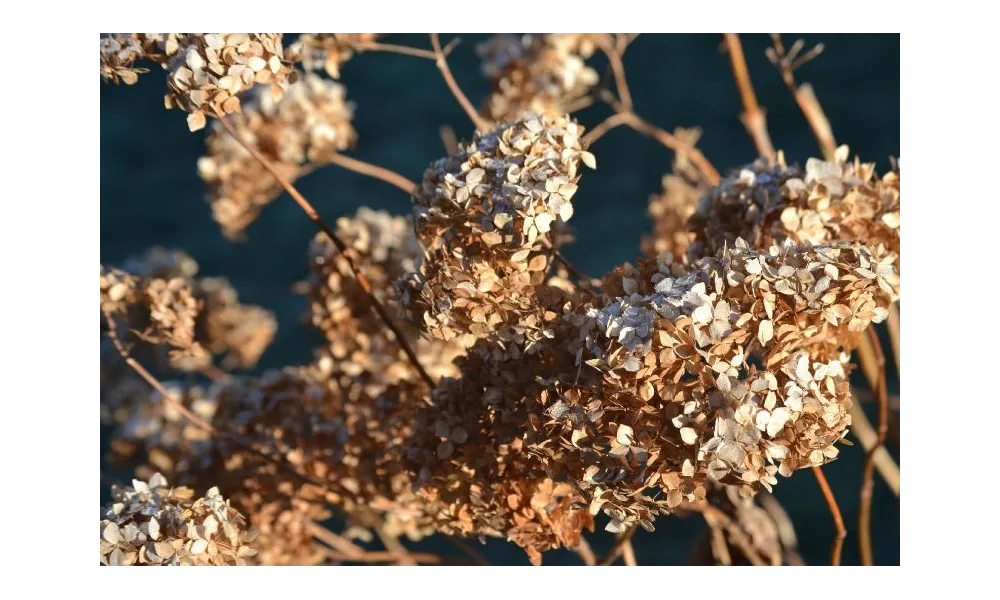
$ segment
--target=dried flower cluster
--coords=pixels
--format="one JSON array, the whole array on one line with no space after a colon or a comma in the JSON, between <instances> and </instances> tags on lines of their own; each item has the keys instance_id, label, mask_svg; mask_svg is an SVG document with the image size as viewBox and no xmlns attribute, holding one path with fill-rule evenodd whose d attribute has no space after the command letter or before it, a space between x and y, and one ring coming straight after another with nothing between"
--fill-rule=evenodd
<instances>
[{"instance_id":1,"label":"dried flower cluster","mask_svg":"<svg viewBox=\"0 0 1000 600\"><path fill-rule=\"evenodd\" d=\"M178 107L189 113L188 124L191 131L199 130L206 125L206 115L238 113L241 109L239 93L258 84L269 84L271 94L278 96L295 78L295 71L285 63L282 45L282 33L211 33L207 34L190 34L182 40L179 48L167 67L169 91L165 97L166 108Z\"/></svg>"},{"instance_id":2,"label":"dried flower cluster","mask_svg":"<svg viewBox=\"0 0 1000 600\"><path fill-rule=\"evenodd\" d=\"M310 74L289 87L280 99L276 99L267 89L253 90L249 101L245 102L242 114L230 117L230 123L243 138L254 143L287 180L294 180L302 174L307 165L326 162L333 154L355 146L357 135L351 124L353 106L346 101L346 90L342 85ZM236 141L219 124L215 124L207 140L208 154L198 160L199 173L209 186L208 199L212 207L213 215L228 238L240 238L262 209L282 192L281 185Z\"/></svg>"},{"instance_id":3,"label":"dried flower cluster","mask_svg":"<svg viewBox=\"0 0 1000 600\"><path fill-rule=\"evenodd\" d=\"M332 78L340 79L340 69L354 54L356 44L375 41L379 35L374 33L304 33L288 48L288 54L294 62L301 62L304 69L312 72L323 68Z\"/></svg>"},{"instance_id":4,"label":"dried flower cluster","mask_svg":"<svg viewBox=\"0 0 1000 600\"><path fill-rule=\"evenodd\" d=\"M253 544L256 534L248 530L245 518L232 508L215 487L209 489L204 497L193 500L193 490L182 487L170 487L163 475L156 473L147 481L133 480L132 487L112 488L112 504L102 511L101 528L101 564L114 566L131 565L194 565L211 566L254 564L257 551Z\"/></svg>"},{"instance_id":5,"label":"dried flower cluster","mask_svg":"<svg viewBox=\"0 0 1000 600\"><path fill-rule=\"evenodd\" d=\"M130 85L136 84L139 75L148 71L148 69L133 66L136 61L144 58L145 54L140 42L133 34L109 34L100 36L100 45L101 77L103 81L116 84L120 82Z\"/></svg>"},{"instance_id":6,"label":"dried flower cluster","mask_svg":"<svg viewBox=\"0 0 1000 600\"><path fill-rule=\"evenodd\" d=\"M683 152L648 208L655 224L636 263L619 265L598 280L571 280L573 269L555 249L565 237L583 165L596 168L595 157L580 144L583 128L568 114L586 98L599 76L584 62L598 48L610 48L610 34L499 35L478 48L494 88L484 112L499 123L430 165L413 193L410 220L363 208L314 239L309 247L308 320L324 339L311 362L240 378L214 369L213 355L228 369L254 367L276 333L273 314L242 303L225 278L197 278L198 264L186 254L158 249L117 269L101 267L102 414L115 428L110 453L119 464L139 465L133 487L113 490L113 504L102 512L101 564L318 564L332 560L319 523L336 514L355 534L418 538L431 534L504 538L523 548L536 565L548 549L577 547L602 512L612 533L653 527L657 515L702 509L711 527L705 554L692 559L723 564L796 562L795 542L768 496L779 477L834 460L851 424L850 353L867 327L885 320L899 296L899 170L881 176L842 147L833 160L788 166L782 154L747 165L710 188ZM290 182L356 144L344 87L310 72L296 83L290 62L337 77L344 62L375 39L375 34L304 34L284 53L280 34L112 34L101 41L102 80L134 84L142 58L170 70L168 103L189 111L192 130L205 125L205 114L237 112L225 121ZM198 165L216 218L227 237L238 238L283 187L218 124ZM155 367L207 373L214 382L201 385L193 377L151 386L120 360L126 355ZM397 335L373 309L373 298L403 321ZM189 488L170 488L162 472L179 484L210 491L197 501ZM673 137L692 147L701 132L677 130ZM353 264L375 292L368 292L352 272Z\"/></svg>"},{"instance_id":7,"label":"dried flower cluster","mask_svg":"<svg viewBox=\"0 0 1000 600\"><path fill-rule=\"evenodd\" d=\"M212 355L224 354L223 364L230 368L252 368L274 338L278 325L273 313L257 306L240 304L236 290L224 278L197 278L198 265L191 257L181 252L154 248L144 256L126 262L123 270L101 267L101 312L115 320L117 335L121 337L132 331L137 332L140 340L155 345L166 345L172 349L169 356L170 366L184 370L197 370L210 363ZM114 348L106 348L101 355L118 353Z\"/></svg>"},{"instance_id":8,"label":"dried flower cluster","mask_svg":"<svg viewBox=\"0 0 1000 600\"><path fill-rule=\"evenodd\" d=\"M378 385L368 392L381 393L385 385L416 380L417 374L401 352L397 341L386 334L385 327L371 309L371 302L327 237L319 233L314 239L310 251L311 276L308 283L311 324L327 338L328 346L322 349L320 365L334 377L345 375L354 381L361 376L369 377L369 385ZM337 233L351 250L364 275L371 282L381 303L398 307L398 298L393 283L407 273L414 271L420 259L421 252L408 219L361 207L353 218L343 217L337 221ZM421 338L414 327L404 331L425 369L434 377L457 374L451 361L464 351L459 344Z\"/></svg>"},{"instance_id":9,"label":"dried flower cluster","mask_svg":"<svg viewBox=\"0 0 1000 600\"><path fill-rule=\"evenodd\" d=\"M498 34L476 48L483 61L482 71L494 84L494 90L484 104L484 114L497 121L516 121L535 113L558 116L574 111L599 79L599 74L585 63L600 43L605 43L608 34L578 34L551 33L547 34Z\"/></svg>"},{"instance_id":10,"label":"dried flower cluster","mask_svg":"<svg viewBox=\"0 0 1000 600\"><path fill-rule=\"evenodd\" d=\"M899 217L900 175L898 170L889 172L882 178L877 177L873 163L863 163L858 159L849 162L849 147L841 146L833 163L814 158L807 161L805 170L787 166L781 156L775 165L760 160L737 171L701 199L690 224L697 237L692 250L695 255L710 254L742 237L755 247L765 247L790 239L798 243L826 244L835 241L860 241L868 245L879 258L892 253L899 256Z\"/></svg>"},{"instance_id":11,"label":"dried flower cluster","mask_svg":"<svg viewBox=\"0 0 1000 600\"><path fill-rule=\"evenodd\" d=\"M513 353L551 335L544 307L537 302L536 288L542 287L552 263L551 232L557 223L569 221L573 214L572 198L576 191L581 162L594 168L594 156L580 148L581 127L565 117L536 116L479 136L452 155L431 164L413 198L415 232L425 254L418 270L401 281L402 303L432 336L444 340L492 339L510 346ZM556 287L544 286L558 295Z\"/></svg>"}]
</instances>

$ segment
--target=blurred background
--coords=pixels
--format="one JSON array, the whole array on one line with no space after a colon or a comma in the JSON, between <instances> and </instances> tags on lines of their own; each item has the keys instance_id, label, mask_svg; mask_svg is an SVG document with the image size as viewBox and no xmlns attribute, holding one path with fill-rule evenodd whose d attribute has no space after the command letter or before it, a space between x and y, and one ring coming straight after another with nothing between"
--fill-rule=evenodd
<instances>
[{"instance_id":1,"label":"blurred background","mask_svg":"<svg viewBox=\"0 0 1000 600\"><path fill-rule=\"evenodd\" d=\"M315 228L289 198L282 197L268 206L240 244L227 241L212 218L195 162L204 152L205 131L189 134L183 112L163 110L165 76L154 70L132 87L101 85L101 260L116 265L154 245L182 248L199 261L201 275L226 275L246 303L261 305L277 313L280 331L257 370L307 362L322 338L303 322L307 302L291 288L307 276L307 248ZM637 115L671 132L675 127L700 127L704 132L698 146L722 174L755 158L755 149L740 120L741 104L721 35L642 34L629 48L624 59ZM343 68L341 79L356 107L354 125L360 135L357 150L348 154L393 170L418 182L426 165L445 153L438 127L449 124L460 138L468 138L474 129L449 91L432 61L383 52L368 52L356 56ZM889 157L900 155L900 36L853 35L802 35L809 46L823 42L826 51L796 73L799 82L811 82L838 140L866 162L875 162L880 173L889 168ZM599 169L583 174L571 222L578 242L563 250L569 260L593 277L638 256L640 237L652 227L646 213L648 196L661 191L661 176L669 171L672 155L664 147L625 128L615 129L593 145ZM764 51L771 41L767 34L741 35L750 73L776 149L783 149L790 164L820 155L812 133ZM409 198L395 187L330 165L295 183L329 223L363 205L397 214L409 214ZM827 564L834 527L815 479L805 471L779 482L775 492L796 527L801 553L808 564ZM640 529L633 540L639 565L682 564L705 525L700 516L659 518L655 534ZM858 564L857 535L858 494L865 451L857 445L841 448L840 458L824 468L842 510L848 530L843 564ZM900 503L876 474L872 526L875 564L900 564ZM476 106L489 93L489 83L482 75L475 47L486 35L465 34L447 59L459 84ZM525 553L510 543L491 541L482 550L493 564L528 564ZM611 112L606 106L595 105L574 115L590 129ZM386 41L429 49L427 35L393 34ZM563 551L546 553L545 564L580 564L574 553ZM894 411L888 448L899 461L898 411ZM612 544L612 535L599 532L588 537L598 555ZM411 548L454 553L450 546L432 538ZM889 396L900 394L896 369L890 363ZM603 73L606 61L598 54L588 62ZM111 480L129 481L130 473L113 473ZM801 34L784 34L786 47ZM877 423L874 406L865 405L870 418ZM101 502L109 494L102 477ZM287 46L297 34L285 34Z\"/></svg>"}]
</instances>

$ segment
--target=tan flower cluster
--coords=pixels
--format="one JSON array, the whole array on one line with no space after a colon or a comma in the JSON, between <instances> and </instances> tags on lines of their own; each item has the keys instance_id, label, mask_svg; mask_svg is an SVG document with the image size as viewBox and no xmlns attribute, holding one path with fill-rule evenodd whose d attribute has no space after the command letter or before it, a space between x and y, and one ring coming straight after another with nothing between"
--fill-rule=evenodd
<instances>
[{"instance_id":1,"label":"tan flower cluster","mask_svg":"<svg viewBox=\"0 0 1000 600\"><path fill-rule=\"evenodd\" d=\"M132 487L112 488L112 504L102 511L101 528L101 564L114 566L133 565L179 565L212 566L256 564L257 551L253 544L256 534L247 530L246 520L220 494L217 488L210 488L205 496L192 501L193 491L188 488L172 488L161 474L156 473L146 482L134 479Z\"/></svg>"},{"instance_id":2,"label":"tan flower cluster","mask_svg":"<svg viewBox=\"0 0 1000 600\"><path fill-rule=\"evenodd\" d=\"M288 88L281 98L277 99L266 89L254 90L250 100L243 107L243 114L230 117L230 122L242 138L254 144L288 180L296 180L308 163L321 163L330 159L333 154L353 147L358 137L351 124L353 106L345 100L346 90L342 85L311 74ZM264 207L282 192L282 186L236 141L219 124L215 124L206 142L208 151L198 162L199 175L210 185L208 197L215 218L228 238L239 238Z\"/></svg>"},{"instance_id":3,"label":"tan flower cluster","mask_svg":"<svg viewBox=\"0 0 1000 600\"><path fill-rule=\"evenodd\" d=\"M662 181L663 193L651 196L649 200L648 213L653 223L653 232L642 237L642 252L649 257L655 257L665 252L669 252L673 258L680 260L686 256L694 235L687 227L687 222L698 205L699 198L706 194L709 190L703 179L682 153L677 153L674 159L672 173L663 176ZM674 135L684 142L694 146L700 137L700 130L678 128Z\"/></svg>"},{"instance_id":4,"label":"tan flower cluster","mask_svg":"<svg viewBox=\"0 0 1000 600\"><path fill-rule=\"evenodd\" d=\"M188 124L191 131L199 130L206 125L206 115L238 113L241 109L238 94L258 84L270 84L271 95L279 96L296 77L294 69L285 63L281 33L209 33L205 34L188 34L179 40L179 45L168 66L168 92L165 97L166 108L178 107L189 113Z\"/></svg>"},{"instance_id":5,"label":"tan flower cluster","mask_svg":"<svg viewBox=\"0 0 1000 600\"><path fill-rule=\"evenodd\" d=\"M814 158L807 160L805 171L785 165L782 155L773 166L762 159L735 172L702 198L691 220L691 228L697 238L692 248L693 255L709 255L743 237L752 247L765 248L788 239L801 243L826 244L836 241L859 241L869 246L878 257L893 253L899 256L900 175L898 169L878 178L873 163L848 160L849 148L841 145L833 163Z\"/></svg>"},{"instance_id":6,"label":"tan flower cluster","mask_svg":"<svg viewBox=\"0 0 1000 600\"><path fill-rule=\"evenodd\" d=\"M553 262L551 243L553 226L571 219L581 162L595 168L594 156L580 148L581 127L567 118L542 115L507 125L477 137L457 152L430 165L413 197L414 229L424 252L417 271L400 281L401 301L413 320L439 340L493 339L506 346L528 348L551 335L546 308L536 292Z\"/></svg>"},{"instance_id":7,"label":"tan flower cluster","mask_svg":"<svg viewBox=\"0 0 1000 600\"><path fill-rule=\"evenodd\" d=\"M199 336L207 350L215 355L225 354L221 364L226 368L252 368L273 340L277 331L277 322L273 313L258 306L241 304L236 291L225 278L207 277L196 281L195 294L202 300L202 316L198 323Z\"/></svg>"},{"instance_id":8,"label":"tan flower cluster","mask_svg":"<svg viewBox=\"0 0 1000 600\"><path fill-rule=\"evenodd\" d=\"M323 69L332 77L336 79L340 79L340 69L354 54L354 46L359 43L376 41L380 34L374 33L302 33L296 41L288 48L288 54L293 62L301 62L304 69L308 71Z\"/></svg>"},{"instance_id":9,"label":"tan flower cluster","mask_svg":"<svg viewBox=\"0 0 1000 600\"><path fill-rule=\"evenodd\" d=\"M494 90L485 102L484 111L489 118L498 121L512 121L522 119L532 113L556 116L572 112L580 107L580 103L599 80L598 72L584 63L608 34L580 34L551 33L547 34L498 34L477 47L477 52L483 60L482 72L493 82Z\"/></svg>"},{"instance_id":10,"label":"tan flower cluster","mask_svg":"<svg viewBox=\"0 0 1000 600\"><path fill-rule=\"evenodd\" d=\"M102 35L100 39L100 47L101 77L103 81L116 84L122 82L129 86L136 83L140 74L148 72L148 69L135 67L133 63L145 57L145 53L138 39L132 34L123 34L114 33L106 35Z\"/></svg>"},{"instance_id":11,"label":"tan flower cluster","mask_svg":"<svg viewBox=\"0 0 1000 600\"><path fill-rule=\"evenodd\" d=\"M184 278L139 278L117 269L107 269L101 265L101 310L108 318L115 319L117 329L139 331L141 339L157 345L165 345L171 348L171 361L178 363L192 362L200 364L208 360L208 353L195 339L195 321L201 306Z\"/></svg>"},{"instance_id":12,"label":"tan flower cluster","mask_svg":"<svg viewBox=\"0 0 1000 600\"><path fill-rule=\"evenodd\" d=\"M124 270L101 268L101 308L115 317L119 336L126 336L129 331L138 331L140 339L154 345L166 344L173 349L170 358L170 366L184 370L196 370L210 363L212 354L226 354L223 364L230 368L252 368L276 335L277 323L273 313L257 306L240 304L236 290L223 278L197 278L198 263L183 252L154 248L142 256L125 262ZM116 352L114 348L106 348L101 352Z\"/></svg>"},{"instance_id":13,"label":"tan flower cluster","mask_svg":"<svg viewBox=\"0 0 1000 600\"><path fill-rule=\"evenodd\" d=\"M333 245L325 235L317 234L309 250L311 275L308 284L311 323L329 342L322 350L319 365L333 377L344 378L341 385L350 386L364 379L369 393L381 393L385 386L407 381L416 381L418 375L400 350L398 342L386 333L385 326L372 310L370 301ZM387 306L398 306L398 298L393 286L394 281L415 269L421 252L408 219L361 207L353 217L343 217L337 220L337 234L352 251L355 262L371 284L380 302ZM451 360L464 351L457 343L420 337L415 328L404 330L422 365L433 378L456 374Z\"/></svg>"}]
</instances>

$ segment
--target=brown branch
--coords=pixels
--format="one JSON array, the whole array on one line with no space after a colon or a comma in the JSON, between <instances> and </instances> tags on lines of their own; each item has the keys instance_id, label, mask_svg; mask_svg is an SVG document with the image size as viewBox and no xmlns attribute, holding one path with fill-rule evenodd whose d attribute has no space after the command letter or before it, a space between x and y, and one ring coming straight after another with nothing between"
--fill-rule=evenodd
<instances>
[{"instance_id":1,"label":"brown branch","mask_svg":"<svg viewBox=\"0 0 1000 600\"><path fill-rule=\"evenodd\" d=\"M311 535L349 558L346 560L356 560L360 557L365 555L366 551L346 538L330 530L315 522L309 522L306 527Z\"/></svg>"},{"instance_id":2,"label":"brown branch","mask_svg":"<svg viewBox=\"0 0 1000 600\"><path fill-rule=\"evenodd\" d=\"M634 109L629 87L628 86L622 58L622 48L618 47L612 47L609 40L603 38L599 44L602 51L607 57L615 80L618 98L622 105L623 112L630 112Z\"/></svg>"},{"instance_id":3,"label":"brown branch","mask_svg":"<svg viewBox=\"0 0 1000 600\"><path fill-rule=\"evenodd\" d=\"M446 536L447 540L454 545L471 558L474 564L481 566L489 566L489 562L482 553L475 549L464 541L454 536Z\"/></svg>"},{"instance_id":4,"label":"brown branch","mask_svg":"<svg viewBox=\"0 0 1000 600\"><path fill-rule=\"evenodd\" d=\"M368 41L359 41L350 44L350 47L360 52L367 51L381 51L395 53L433 60L437 59L436 55L433 51L401 45Z\"/></svg>"},{"instance_id":5,"label":"brown branch","mask_svg":"<svg viewBox=\"0 0 1000 600\"><path fill-rule=\"evenodd\" d=\"M396 562L401 565L409 565L411 566L416 564L416 560L399 540L395 537L388 534L384 529L381 524L376 523L372 528L389 553L397 557Z\"/></svg>"},{"instance_id":6,"label":"brown branch","mask_svg":"<svg viewBox=\"0 0 1000 600\"><path fill-rule=\"evenodd\" d=\"M586 566L595 566L597 562L596 556L584 536L581 533L579 545L574 549L579 555Z\"/></svg>"},{"instance_id":7,"label":"brown branch","mask_svg":"<svg viewBox=\"0 0 1000 600\"><path fill-rule=\"evenodd\" d=\"M900 344L899 340L900 332L900 318L899 307L897 303L893 303L889 308L889 315L887 321L887 326L889 333L891 344L897 371L897 375L900 371Z\"/></svg>"},{"instance_id":8,"label":"brown branch","mask_svg":"<svg viewBox=\"0 0 1000 600\"><path fill-rule=\"evenodd\" d=\"M613 564L622 553L625 545L629 543L637 528L637 525L633 525L620 535L610 550L598 561L597 565L605 566Z\"/></svg>"},{"instance_id":9,"label":"brown branch","mask_svg":"<svg viewBox=\"0 0 1000 600\"><path fill-rule=\"evenodd\" d=\"M900 469L886 447L878 444L878 435L868 418L859 402L854 402L850 410L852 419L851 430L852 435L860 442L866 453L874 451L873 459L876 469L896 497L900 496ZM856 392L852 390L852 395L857 396Z\"/></svg>"},{"instance_id":10,"label":"brown branch","mask_svg":"<svg viewBox=\"0 0 1000 600\"><path fill-rule=\"evenodd\" d=\"M841 562L841 554L844 541L846 537L846 530L841 512L831 489L820 467L814 465L812 469L815 476L825 498L835 525L835 535L831 550L831 566L839 566Z\"/></svg>"},{"instance_id":11,"label":"brown branch","mask_svg":"<svg viewBox=\"0 0 1000 600\"><path fill-rule=\"evenodd\" d=\"M375 294L370 282L359 269L347 251L347 247L330 226L321 218L313 207L283 175L259 151L254 145L244 140L226 119L220 110L215 114L227 132L257 160L267 170L272 174L312 221L333 243L350 268L356 280L368 297L373 308L386 326L394 335L398 343L415 369L432 390L436 384L420 363L414 351ZM424 402L430 404L431 400L425 396Z\"/></svg>"},{"instance_id":12,"label":"brown branch","mask_svg":"<svg viewBox=\"0 0 1000 600\"><path fill-rule=\"evenodd\" d=\"M452 93L473 122L477 130L484 133L490 129L490 125L475 109L460 88L455 80L447 63L446 57L441 47L439 36L437 33L431 33L430 36L436 59L437 66L441 72L444 79Z\"/></svg>"},{"instance_id":13,"label":"brown branch","mask_svg":"<svg viewBox=\"0 0 1000 600\"><path fill-rule=\"evenodd\" d=\"M804 43L799 39L787 53L779 34L772 34L773 47L767 53L768 57L779 69L783 82L796 101L812 130L819 146L826 160L833 160L836 152L836 144L830 124L811 86L807 83L800 85L795 80L794 71L823 51L823 45L818 45L802 56L798 56Z\"/></svg>"},{"instance_id":14,"label":"brown branch","mask_svg":"<svg viewBox=\"0 0 1000 600\"><path fill-rule=\"evenodd\" d=\"M756 147L759 154L772 162L775 158L775 151L768 133L765 114L759 105L757 99L746 63L739 35L735 33L725 33L724 35L734 74L744 110L741 119Z\"/></svg>"},{"instance_id":15,"label":"brown branch","mask_svg":"<svg viewBox=\"0 0 1000 600\"><path fill-rule=\"evenodd\" d=\"M347 554L327 547L321 544L317 547L327 558L335 561L369 563L394 563L400 561L401 555L386 551L366 551L360 555ZM438 565L449 564L455 565L467 563L428 553L410 553L405 556L411 559L411 564L423 564Z\"/></svg>"},{"instance_id":16,"label":"brown branch","mask_svg":"<svg viewBox=\"0 0 1000 600\"><path fill-rule=\"evenodd\" d=\"M608 117L581 138L581 144L585 149L589 149L593 144L611 130L621 125L625 125L626 117L624 113L614 113Z\"/></svg>"},{"instance_id":17,"label":"brown branch","mask_svg":"<svg viewBox=\"0 0 1000 600\"><path fill-rule=\"evenodd\" d=\"M723 511L707 503L703 503L693 506L694 509L700 511L711 528L716 528L720 526L727 531L733 543L741 550L753 566L765 566L769 563L764 561L754 547L752 543L741 528Z\"/></svg>"},{"instance_id":18,"label":"brown branch","mask_svg":"<svg viewBox=\"0 0 1000 600\"><path fill-rule=\"evenodd\" d=\"M335 153L329 158L329 162L346 169L360 174L375 178L392 185L409 194L415 190L416 184L405 177L389 169L363 161L339 153Z\"/></svg>"},{"instance_id":19,"label":"brown branch","mask_svg":"<svg viewBox=\"0 0 1000 600\"><path fill-rule=\"evenodd\" d=\"M883 446L887 437L889 409L885 372L885 358L874 327L869 327L866 332L868 341L874 354L878 376L874 382L873 391L877 395L879 408L879 419L876 445L868 450L862 474L862 480L860 496L861 500L859 515L859 542L862 564L868 566L873 565L873 555L871 541L871 511L873 487L874 465L876 449Z\"/></svg>"},{"instance_id":20,"label":"brown branch","mask_svg":"<svg viewBox=\"0 0 1000 600\"><path fill-rule=\"evenodd\" d=\"M230 374L210 363L198 367L198 371L208 378L212 381L218 383L230 381L232 378Z\"/></svg>"},{"instance_id":21,"label":"brown branch","mask_svg":"<svg viewBox=\"0 0 1000 600\"><path fill-rule=\"evenodd\" d=\"M656 140L666 147L689 158L709 185L716 185L722 180L719 173L698 149L674 135L642 119L633 113L623 113L624 124L639 132Z\"/></svg>"},{"instance_id":22,"label":"brown branch","mask_svg":"<svg viewBox=\"0 0 1000 600\"><path fill-rule=\"evenodd\" d=\"M624 562L626 566L638 566L635 554L634 548L630 540L624 543L622 547L622 554Z\"/></svg>"}]
</instances>

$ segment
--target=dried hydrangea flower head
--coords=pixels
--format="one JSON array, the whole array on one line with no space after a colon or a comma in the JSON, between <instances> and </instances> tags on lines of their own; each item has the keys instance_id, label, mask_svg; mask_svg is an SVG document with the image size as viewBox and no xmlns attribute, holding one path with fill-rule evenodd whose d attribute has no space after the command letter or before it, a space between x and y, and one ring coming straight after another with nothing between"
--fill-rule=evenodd
<instances>
[{"instance_id":1,"label":"dried hydrangea flower head","mask_svg":"<svg viewBox=\"0 0 1000 600\"><path fill-rule=\"evenodd\" d=\"M696 209L700 197L708 192L709 188L683 153L676 153L673 163L672 173L663 176L662 181L663 193L649 197L648 213L653 222L653 232L642 237L642 252L649 257L655 257L667 251L674 258L683 260L694 237L693 233L687 229L687 222ZM678 128L675 132L675 137L694 147L701 135L701 130Z\"/></svg>"},{"instance_id":2,"label":"dried hydrangea flower head","mask_svg":"<svg viewBox=\"0 0 1000 600\"><path fill-rule=\"evenodd\" d=\"M248 531L245 518L228 504L215 487L209 489L205 496L193 500L193 490L186 488L172 488L161 474L157 473L146 482L134 479L132 487L112 487L112 503L102 511L101 528L101 564L116 566L130 565L161 566L173 565L224 566L255 564L254 531Z\"/></svg>"},{"instance_id":3,"label":"dried hydrangea flower head","mask_svg":"<svg viewBox=\"0 0 1000 600\"><path fill-rule=\"evenodd\" d=\"M302 33L296 41L288 48L288 55L293 62L301 62L304 69L308 71L323 69L332 77L336 79L340 79L340 69L354 54L354 45L360 42L371 42L376 40L380 34L374 33Z\"/></svg>"},{"instance_id":4,"label":"dried hydrangea flower head","mask_svg":"<svg viewBox=\"0 0 1000 600\"><path fill-rule=\"evenodd\" d=\"M786 165L782 157L773 165L762 159L735 172L702 198L691 220L691 227L697 238L692 248L694 254L711 254L741 237L756 248L766 248L790 239L798 243L828 244L834 241L857 241L867 245L880 257L892 253L899 257L900 174L897 170L878 178L873 163L848 160L849 148L841 145L833 163L810 157L804 170Z\"/></svg>"},{"instance_id":5,"label":"dried hydrangea flower head","mask_svg":"<svg viewBox=\"0 0 1000 600\"><path fill-rule=\"evenodd\" d=\"M208 277L197 280L195 294L201 299L203 308L198 324L199 339L208 351L215 355L223 355L222 366L229 369L239 368L246 369L255 366L276 335L278 325L274 313L259 306L241 304L236 290L225 278Z\"/></svg>"},{"instance_id":6,"label":"dried hydrangea flower head","mask_svg":"<svg viewBox=\"0 0 1000 600\"><path fill-rule=\"evenodd\" d=\"M310 277L308 283L311 324L322 332L328 343L320 363L334 377L349 376L352 381L361 376L368 378L371 385L392 385L404 380L416 381L418 376L392 336L387 334L384 324L371 309L371 300L353 276L337 250L325 235L317 234L310 248ZM414 270L421 252L408 219L361 207L353 217L343 217L337 220L337 234L352 251L356 264L371 284L379 301L388 307L399 307L398 297L392 283L405 274ZM456 374L451 360L464 351L460 345L418 335L418 331L412 327L404 330L424 369L434 378Z\"/></svg>"},{"instance_id":7,"label":"dried hydrangea flower head","mask_svg":"<svg viewBox=\"0 0 1000 600\"><path fill-rule=\"evenodd\" d=\"M108 83L117 83L121 82L131 86L137 82L139 74L146 73L149 69L135 67L134 63L145 56L143 49L138 39L132 34L125 34L111 33L100 37L100 50L101 76L102 80Z\"/></svg>"},{"instance_id":8,"label":"dried hydrangea flower head","mask_svg":"<svg viewBox=\"0 0 1000 600\"><path fill-rule=\"evenodd\" d=\"M118 269L107 269L101 265L101 309L108 317L117 321L122 331L139 330L143 340L171 347L171 362L204 364L209 358L207 351L195 340L195 322L201 306L184 278L138 278Z\"/></svg>"},{"instance_id":9,"label":"dried hydrangea flower head","mask_svg":"<svg viewBox=\"0 0 1000 600\"><path fill-rule=\"evenodd\" d=\"M335 153L352 148L358 137L351 123L354 107L346 101L346 90L342 85L311 74L288 88L281 98L277 99L266 89L253 90L249 99L242 108L242 114L230 118L230 122L242 138L254 143L257 147L287 179L293 181L308 163L323 163ZM228 134L220 124L215 124L206 141L208 153L198 160L199 175L209 186L208 200L212 206L213 215L227 237L238 238L257 217L262 209L281 193L282 187L241 145Z\"/></svg>"},{"instance_id":10,"label":"dried hydrangea flower head","mask_svg":"<svg viewBox=\"0 0 1000 600\"><path fill-rule=\"evenodd\" d=\"M483 60L482 72L494 83L494 90L486 101L484 111L494 121L509 121L521 119L531 113L561 115L575 110L578 104L599 81L598 73L583 62L592 55L603 34L551 34L498 34L477 47L477 52Z\"/></svg>"},{"instance_id":11,"label":"dried hydrangea flower head","mask_svg":"<svg viewBox=\"0 0 1000 600\"><path fill-rule=\"evenodd\" d=\"M180 46L169 64L168 86L169 90L165 97L165 104L168 109L176 106L189 113L188 124L191 131L199 130L206 125L206 115L238 113L241 108L238 94L258 84L270 85L271 93L278 96L295 78L295 71L285 63L281 33L210 33L206 34L189 34L180 41Z\"/></svg>"},{"instance_id":12,"label":"dried hydrangea flower head","mask_svg":"<svg viewBox=\"0 0 1000 600\"><path fill-rule=\"evenodd\" d=\"M524 346L548 336L544 311L534 290L543 284L553 260L551 244L553 226L569 220L573 213L572 198L576 191L582 163L594 168L594 156L580 147L582 127L567 118L541 115L507 125L478 136L455 153L432 164L413 196L414 229L425 254L417 272L401 281L402 303L413 319L436 337L443 340L492 337L504 342Z\"/></svg>"},{"instance_id":13,"label":"dried hydrangea flower head","mask_svg":"<svg viewBox=\"0 0 1000 600\"><path fill-rule=\"evenodd\" d=\"M740 242L688 267L647 261L638 270L626 265L605 278L606 299L584 310L575 320L585 341L580 351L584 363L601 374L600 404L604 415L580 432L567 424L563 434L569 443L582 436L607 445L618 464L593 459L587 452L579 457L588 468L593 501L612 503L612 516L626 524L642 518L630 505L637 492L652 486L665 493L667 510L704 497L704 482L709 479L739 487L745 496L776 484L775 473L789 475L797 468L822 464L838 455L834 443L846 436L851 403L847 375L848 356L843 350L851 333L885 318L888 306L898 298L898 279L889 260L879 277L872 272L872 250L856 244L839 243L828 247L798 246L790 242L762 253ZM584 398L591 399L594 386L588 386Z\"/></svg>"},{"instance_id":14,"label":"dried hydrangea flower head","mask_svg":"<svg viewBox=\"0 0 1000 600\"><path fill-rule=\"evenodd\" d=\"M118 327L119 336L130 330L142 332L141 340L154 344L165 344L174 349L169 358L170 366L183 370L195 370L209 364L212 354L225 354L224 363L229 368L252 368L276 335L277 322L273 313L257 306L240 304L236 290L224 278L197 278L198 266L196 261L184 252L154 247L144 255L127 260L124 264L125 270L102 269L102 311L109 312L128 327ZM162 358L154 353L152 359L159 362Z\"/></svg>"}]
</instances>

